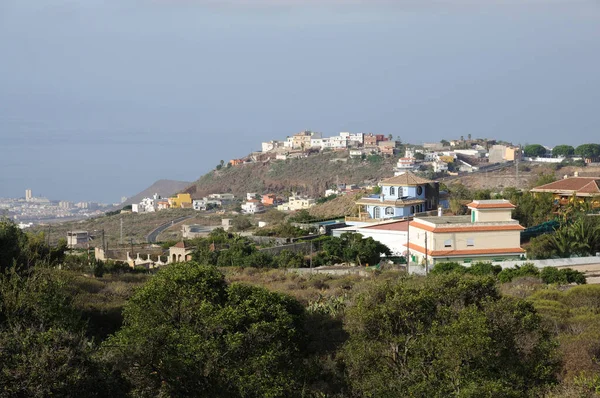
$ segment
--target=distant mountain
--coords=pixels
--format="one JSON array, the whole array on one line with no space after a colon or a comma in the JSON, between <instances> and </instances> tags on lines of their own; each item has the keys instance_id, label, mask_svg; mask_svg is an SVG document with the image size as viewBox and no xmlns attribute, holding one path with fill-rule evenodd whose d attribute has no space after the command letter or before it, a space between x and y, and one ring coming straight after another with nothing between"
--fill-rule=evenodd
<instances>
[{"instance_id":1,"label":"distant mountain","mask_svg":"<svg viewBox=\"0 0 600 398\"><path fill-rule=\"evenodd\" d=\"M156 193L162 197L166 197L183 191L193 183L190 182L161 179L152 184L152 185L141 192L126 200L122 205L123 206L129 205L133 203L139 203L143 198L148 197L152 197L152 195Z\"/></svg>"},{"instance_id":2,"label":"distant mountain","mask_svg":"<svg viewBox=\"0 0 600 398\"><path fill-rule=\"evenodd\" d=\"M306 158L258 162L223 168L209 172L185 189L194 198L199 198L212 193L232 193L238 197L245 197L247 192L285 194L295 192L315 197L322 196L327 188L334 186L336 182L350 184L375 183L385 177L390 177L394 175L393 168L398 158L384 158L377 156L368 156L365 160L348 158L348 151L317 153Z\"/></svg>"}]
</instances>

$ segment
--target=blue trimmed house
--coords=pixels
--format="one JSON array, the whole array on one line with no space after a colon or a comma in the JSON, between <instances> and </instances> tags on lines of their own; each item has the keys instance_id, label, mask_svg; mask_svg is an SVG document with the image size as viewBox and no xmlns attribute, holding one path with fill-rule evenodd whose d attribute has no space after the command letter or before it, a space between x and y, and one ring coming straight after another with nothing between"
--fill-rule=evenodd
<instances>
[{"instance_id":1,"label":"blue trimmed house","mask_svg":"<svg viewBox=\"0 0 600 398\"><path fill-rule=\"evenodd\" d=\"M383 180L379 184L381 187L381 194L361 198L356 203L359 207L359 217L355 221L351 216L348 221L370 222L375 221L412 216L418 213L422 213L437 210L439 206L444 207L448 207L445 192L440 198L439 184L438 182L419 177L408 171L399 175Z\"/></svg>"}]
</instances>

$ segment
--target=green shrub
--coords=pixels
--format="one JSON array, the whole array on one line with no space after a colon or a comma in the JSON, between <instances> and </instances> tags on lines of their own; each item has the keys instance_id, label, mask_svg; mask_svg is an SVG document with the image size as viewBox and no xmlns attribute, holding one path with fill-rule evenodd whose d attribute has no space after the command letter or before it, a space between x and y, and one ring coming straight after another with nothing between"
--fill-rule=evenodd
<instances>
[{"instance_id":1,"label":"green shrub","mask_svg":"<svg viewBox=\"0 0 600 398\"><path fill-rule=\"evenodd\" d=\"M452 272L465 273L467 268L463 266L456 262L446 262L442 263L436 263L431 271L431 274L443 274Z\"/></svg>"},{"instance_id":2,"label":"green shrub","mask_svg":"<svg viewBox=\"0 0 600 398\"><path fill-rule=\"evenodd\" d=\"M504 283L512 281L515 278L528 276L539 277L539 271L533 264L527 263L522 266L517 266L514 268L508 268L503 270L497 275L500 282Z\"/></svg>"},{"instance_id":3,"label":"green shrub","mask_svg":"<svg viewBox=\"0 0 600 398\"><path fill-rule=\"evenodd\" d=\"M569 283L585 284L586 280L585 275L581 272L568 268L562 269L558 269L554 267L546 267L541 271L540 276L544 283L551 284L571 284Z\"/></svg>"},{"instance_id":4,"label":"green shrub","mask_svg":"<svg viewBox=\"0 0 600 398\"><path fill-rule=\"evenodd\" d=\"M493 265L492 263L482 262L477 262L468 267L466 271L468 273L474 275L482 276L487 275L498 275L502 271L502 267L498 265Z\"/></svg>"}]
</instances>

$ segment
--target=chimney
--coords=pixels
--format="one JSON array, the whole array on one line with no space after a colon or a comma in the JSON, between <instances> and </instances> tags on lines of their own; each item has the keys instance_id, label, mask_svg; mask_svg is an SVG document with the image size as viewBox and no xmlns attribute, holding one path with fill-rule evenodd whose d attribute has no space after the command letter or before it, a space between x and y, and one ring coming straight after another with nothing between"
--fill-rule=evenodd
<instances>
[{"instance_id":1,"label":"chimney","mask_svg":"<svg viewBox=\"0 0 600 398\"><path fill-rule=\"evenodd\" d=\"M442 216L442 208L441 206L439 207L438 208L437 216L440 217Z\"/></svg>"},{"instance_id":2,"label":"chimney","mask_svg":"<svg viewBox=\"0 0 600 398\"><path fill-rule=\"evenodd\" d=\"M380 202L384 202L385 198L385 196L382 192L380 195Z\"/></svg>"}]
</instances>

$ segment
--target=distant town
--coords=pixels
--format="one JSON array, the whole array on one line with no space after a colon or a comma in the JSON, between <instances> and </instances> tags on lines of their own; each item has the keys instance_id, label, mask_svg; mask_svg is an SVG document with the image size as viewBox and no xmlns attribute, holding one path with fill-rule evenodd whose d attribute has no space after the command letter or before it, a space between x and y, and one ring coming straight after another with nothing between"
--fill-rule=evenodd
<instances>
[{"instance_id":1,"label":"distant town","mask_svg":"<svg viewBox=\"0 0 600 398\"><path fill-rule=\"evenodd\" d=\"M12 219L22 228L26 228L36 223L43 222L56 222L98 216L113 208L113 204L105 204L94 202L75 202L60 200L51 200L47 198L39 196L34 196L32 189L26 189L24 197L18 198L0 198L0 215L8 217Z\"/></svg>"}]
</instances>

